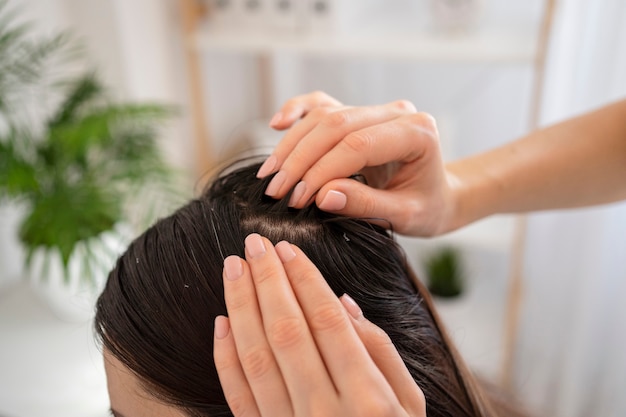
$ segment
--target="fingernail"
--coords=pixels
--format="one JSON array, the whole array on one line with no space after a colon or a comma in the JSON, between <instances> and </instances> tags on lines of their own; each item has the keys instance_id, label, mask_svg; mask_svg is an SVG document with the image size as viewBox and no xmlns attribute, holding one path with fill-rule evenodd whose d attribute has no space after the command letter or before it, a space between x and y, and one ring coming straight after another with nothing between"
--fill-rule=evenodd
<instances>
[{"instance_id":1,"label":"fingernail","mask_svg":"<svg viewBox=\"0 0 626 417\"><path fill-rule=\"evenodd\" d=\"M228 318L224 316L220 315L215 318L214 325L214 335L216 339L221 339L225 338L228 334L230 329L229 322Z\"/></svg>"},{"instance_id":2,"label":"fingernail","mask_svg":"<svg viewBox=\"0 0 626 417\"><path fill-rule=\"evenodd\" d=\"M277 164L277 160L276 156L272 155L271 154L264 162L259 169L256 175L257 178L263 178L272 173Z\"/></svg>"},{"instance_id":3,"label":"fingernail","mask_svg":"<svg viewBox=\"0 0 626 417\"><path fill-rule=\"evenodd\" d=\"M269 123L270 126L274 126L278 124L282 119L283 117L281 112L277 112L271 119Z\"/></svg>"},{"instance_id":4,"label":"fingernail","mask_svg":"<svg viewBox=\"0 0 626 417\"><path fill-rule=\"evenodd\" d=\"M281 241L275 246L277 254L283 263L287 263L297 256L292 247L290 243L286 241Z\"/></svg>"},{"instance_id":5,"label":"fingernail","mask_svg":"<svg viewBox=\"0 0 626 417\"><path fill-rule=\"evenodd\" d=\"M254 233L247 236L245 240L245 248L250 257L254 258L259 257L265 254L266 250L264 242L262 238L259 234Z\"/></svg>"},{"instance_id":6,"label":"fingernail","mask_svg":"<svg viewBox=\"0 0 626 417\"><path fill-rule=\"evenodd\" d=\"M300 181L295 187L293 191L288 204L290 207L294 207L302 197L305 193L306 189L306 184L304 181Z\"/></svg>"},{"instance_id":7,"label":"fingernail","mask_svg":"<svg viewBox=\"0 0 626 417\"><path fill-rule=\"evenodd\" d=\"M330 190L324 197L322 201L318 206L321 209L327 211L335 211L342 210L346 205L347 201L347 197L344 193L334 190Z\"/></svg>"},{"instance_id":8,"label":"fingernail","mask_svg":"<svg viewBox=\"0 0 626 417\"><path fill-rule=\"evenodd\" d=\"M226 278L232 281L237 279L243 274L242 259L235 255L231 255L224 260L224 271Z\"/></svg>"},{"instance_id":9,"label":"fingernail","mask_svg":"<svg viewBox=\"0 0 626 417\"><path fill-rule=\"evenodd\" d=\"M361 309L358 305L348 294L344 294L340 299L344 307L353 318L358 319L362 318L363 314Z\"/></svg>"},{"instance_id":10,"label":"fingernail","mask_svg":"<svg viewBox=\"0 0 626 417\"><path fill-rule=\"evenodd\" d=\"M278 192L283 184L286 180L287 174L285 171L279 171L270 182L266 190L265 194L269 196L275 196Z\"/></svg>"}]
</instances>

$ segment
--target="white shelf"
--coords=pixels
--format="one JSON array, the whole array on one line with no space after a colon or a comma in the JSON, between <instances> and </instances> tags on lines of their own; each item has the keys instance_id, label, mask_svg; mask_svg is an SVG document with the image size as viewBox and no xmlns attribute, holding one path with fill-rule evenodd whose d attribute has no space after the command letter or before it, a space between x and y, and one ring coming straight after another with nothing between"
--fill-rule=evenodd
<instances>
[{"instance_id":1,"label":"white shelf","mask_svg":"<svg viewBox=\"0 0 626 417\"><path fill-rule=\"evenodd\" d=\"M456 231L437 237L424 239L422 238L411 238L399 236L399 241L405 246L410 248L415 247L425 247L456 246L461 248L481 250L496 254L507 255L511 251L515 228L515 222L516 216L512 215L500 215L490 217L472 224Z\"/></svg>"},{"instance_id":2,"label":"white shelf","mask_svg":"<svg viewBox=\"0 0 626 417\"><path fill-rule=\"evenodd\" d=\"M511 215L502 215L498 216L493 216L477 222L458 230L430 240L437 244L445 244L458 245L464 247L470 247L500 253L508 253L511 249L514 235L515 225L515 216Z\"/></svg>"},{"instance_id":3,"label":"white shelf","mask_svg":"<svg viewBox=\"0 0 626 417\"><path fill-rule=\"evenodd\" d=\"M536 38L531 28L512 28L504 29L488 28L462 35L448 35L422 31L403 34L364 34L360 35L338 34L284 34L269 32L256 32L217 30L205 24L190 42L201 51L214 51L265 54L285 52L311 56L413 60L431 62L477 63L483 62L507 64L529 63L534 59L536 52Z\"/></svg>"}]
</instances>

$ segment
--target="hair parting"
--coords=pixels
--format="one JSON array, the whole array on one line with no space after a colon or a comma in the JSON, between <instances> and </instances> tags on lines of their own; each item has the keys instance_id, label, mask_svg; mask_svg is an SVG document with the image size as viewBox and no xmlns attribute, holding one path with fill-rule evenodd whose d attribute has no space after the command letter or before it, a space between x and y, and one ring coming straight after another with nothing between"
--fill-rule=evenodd
<instances>
[{"instance_id":1,"label":"hair parting","mask_svg":"<svg viewBox=\"0 0 626 417\"><path fill-rule=\"evenodd\" d=\"M244 256L244 238L251 233L259 233L274 243L285 240L300 247L319 269L337 296L348 294L356 301L365 316L389 335L414 379L425 393L428 417L486 417L523 415L484 389L467 368L446 333L428 292L410 268L404 252L381 222L343 217L321 211L314 204L298 210L288 207L289 195L281 200L275 200L263 194L272 176L258 180L255 175L261 164L246 164L217 175L202 194L169 216L160 220L136 239L118 260L97 303L95 328L104 348L137 375L146 392L158 399L178 407L191 417L232 416L223 394L213 360L213 330L215 316L227 314L223 293L222 272L224 259L230 255Z\"/></svg>"}]
</instances>

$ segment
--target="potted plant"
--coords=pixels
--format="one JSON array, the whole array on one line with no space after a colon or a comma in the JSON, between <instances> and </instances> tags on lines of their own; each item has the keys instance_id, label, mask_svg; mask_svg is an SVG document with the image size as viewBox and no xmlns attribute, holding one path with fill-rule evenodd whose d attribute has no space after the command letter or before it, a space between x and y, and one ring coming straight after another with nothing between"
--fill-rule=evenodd
<instances>
[{"instance_id":1,"label":"potted plant","mask_svg":"<svg viewBox=\"0 0 626 417\"><path fill-rule=\"evenodd\" d=\"M19 238L25 250L27 266L39 265L37 274L45 276L53 263L60 264L62 282L67 286L72 286L73 273L79 277L79 285L96 285L98 274L110 268L121 245L110 242L118 240L123 226L131 223L132 213L140 213L143 220L148 222L158 205L157 199L146 198L146 193L158 189L165 190L173 183L171 173L160 155L157 140L160 126L172 111L162 105L120 103L113 101L95 71L76 70L81 56L68 35L59 35L43 39L33 39L29 32L30 26L13 24L13 17L3 1L0 5L0 202L19 202L23 215L19 228Z\"/></svg>"},{"instance_id":2,"label":"potted plant","mask_svg":"<svg viewBox=\"0 0 626 417\"><path fill-rule=\"evenodd\" d=\"M451 298L460 296L463 291L463 279L458 251L451 247L446 247L441 249L433 255L426 261L425 265L428 289L433 295L444 298Z\"/></svg>"}]
</instances>

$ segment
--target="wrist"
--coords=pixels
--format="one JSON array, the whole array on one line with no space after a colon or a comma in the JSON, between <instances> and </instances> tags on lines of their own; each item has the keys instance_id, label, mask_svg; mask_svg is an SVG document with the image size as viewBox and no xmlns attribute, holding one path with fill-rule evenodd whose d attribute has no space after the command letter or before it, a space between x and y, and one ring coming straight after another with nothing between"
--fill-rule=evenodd
<instances>
[{"instance_id":1,"label":"wrist","mask_svg":"<svg viewBox=\"0 0 626 417\"><path fill-rule=\"evenodd\" d=\"M449 170L446 170L446 183L447 181L446 197L444 198L445 204L442 210L442 217L440 225L436 235L442 235L451 232L464 226L468 223L465 220L465 211L463 195L464 195L464 185L462 179L455 173Z\"/></svg>"},{"instance_id":2,"label":"wrist","mask_svg":"<svg viewBox=\"0 0 626 417\"><path fill-rule=\"evenodd\" d=\"M442 233L450 232L493 214L496 203L493 199L492 186L492 182L480 167L473 166L469 161L460 161L451 163L446 166L446 174L450 196L449 201L448 217L444 224L444 229Z\"/></svg>"}]
</instances>

